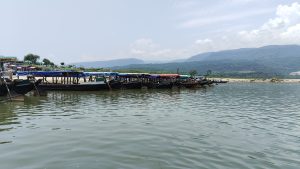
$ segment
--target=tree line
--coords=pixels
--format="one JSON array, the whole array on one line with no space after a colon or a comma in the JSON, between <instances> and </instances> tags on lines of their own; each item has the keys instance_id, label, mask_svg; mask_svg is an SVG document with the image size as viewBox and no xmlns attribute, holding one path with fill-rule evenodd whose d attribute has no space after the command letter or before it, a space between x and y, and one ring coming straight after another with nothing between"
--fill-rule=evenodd
<instances>
[{"instance_id":1,"label":"tree line","mask_svg":"<svg viewBox=\"0 0 300 169\"><path fill-rule=\"evenodd\" d=\"M54 66L52 67L56 66L53 62L46 58L45 57L42 61L42 64L41 62L37 62L39 61L41 57L38 55L30 53L30 54L25 55L24 58L24 62L27 63L36 65L40 65L40 64L47 66ZM64 66L66 64L63 62L59 63L62 65L60 66Z\"/></svg>"}]
</instances>

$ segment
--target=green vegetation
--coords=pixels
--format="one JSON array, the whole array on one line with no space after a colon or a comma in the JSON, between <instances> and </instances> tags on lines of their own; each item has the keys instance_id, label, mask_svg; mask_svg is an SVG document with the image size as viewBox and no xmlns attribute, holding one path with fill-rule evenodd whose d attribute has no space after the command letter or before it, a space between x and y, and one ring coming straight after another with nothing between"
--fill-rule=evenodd
<instances>
[{"instance_id":1,"label":"green vegetation","mask_svg":"<svg viewBox=\"0 0 300 169\"><path fill-rule=\"evenodd\" d=\"M24 62L28 62L30 64L37 64L37 62L40 58L40 56L39 55L31 54L32 53L25 55L24 58Z\"/></svg>"},{"instance_id":2,"label":"green vegetation","mask_svg":"<svg viewBox=\"0 0 300 169\"><path fill-rule=\"evenodd\" d=\"M198 74L197 70L190 70L189 72L189 76L190 74L192 78L193 77L197 75Z\"/></svg>"}]
</instances>

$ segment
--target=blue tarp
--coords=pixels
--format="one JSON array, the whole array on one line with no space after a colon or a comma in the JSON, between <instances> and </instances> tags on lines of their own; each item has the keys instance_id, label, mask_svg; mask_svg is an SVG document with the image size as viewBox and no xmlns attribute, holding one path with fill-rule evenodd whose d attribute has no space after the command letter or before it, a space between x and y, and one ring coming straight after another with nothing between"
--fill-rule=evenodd
<instances>
[{"instance_id":1,"label":"blue tarp","mask_svg":"<svg viewBox=\"0 0 300 169\"><path fill-rule=\"evenodd\" d=\"M64 71L17 71L16 75L19 76L26 76L31 75L37 77L82 77L84 76L83 72Z\"/></svg>"},{"instance_id":2,"label":"blue tarp","mask_svg":"<svg viewBox=\"0 0 300 169\"><path fill-rule=\"evenodd\" d=\"M116 72L84 72L84 75L87 76L116 76L119 74Z\"/></svg>"},{"instance_id":3,"label":"blue tarp","mask_svg":"<svg viewBox=\"0 0 300 169\"><path fill-rule=\"evenodd\" d=\"M83 72L65 71L17 71L16 75L19 76L26 76L31 75L37 77L79 77L96 76L116 76L119 74L116 72Z\"/></svg>"}]
</instances>

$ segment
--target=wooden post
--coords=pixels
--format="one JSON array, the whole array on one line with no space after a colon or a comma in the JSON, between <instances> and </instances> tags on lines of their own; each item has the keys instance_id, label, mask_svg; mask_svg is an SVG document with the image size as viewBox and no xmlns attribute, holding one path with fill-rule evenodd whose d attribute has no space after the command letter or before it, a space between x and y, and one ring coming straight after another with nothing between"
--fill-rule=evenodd
<instances>
[{"instance_id":1,"label":"wooden post","mask_svg":"<svg viewBox=\"0 0 300 169\"><path fill-rule=\"evenodd\" d=\"M3 77L2 74L3 74L1 70L1 77L2 76L3 80L4 83L6 87L10 101L12 101L12 97L10 91L10 90L4 77L4 75Z\"/></svg>"}]
</instances>

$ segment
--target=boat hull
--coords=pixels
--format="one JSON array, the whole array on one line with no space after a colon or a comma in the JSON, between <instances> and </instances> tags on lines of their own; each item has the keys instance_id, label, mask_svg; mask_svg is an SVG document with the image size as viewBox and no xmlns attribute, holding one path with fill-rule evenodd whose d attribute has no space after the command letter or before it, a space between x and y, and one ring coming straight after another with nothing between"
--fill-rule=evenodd
<instances>
[{"instance_id":1,"label":"boat hull","mask_svg":"<svg viewBox=\"0 0 300 169\"><path fill-rule=\"evenodd\" d=\"M148 87L146 88L151 89L171 89L173 87L173 83L149 83L145 85Z\"/></svg>"},{"instance_id":2,"label":"boat hull","mask_svg":"<svg viewBox=\"0 0 300 169\"><path fill-rule=\"evenodd\" d=\"M141 82L129 82L125 83L122 83L122 89L141 89L143 86Z\"/></svg>"},{"instance_id":3,"label":"boat hull","mask_svg":"<svg viewBox=\"0 0 300 169\"><path fill-rule=\"evenodd\" d=\"M93 91L104 90L108 90L110 89L108 85L106 84L93 84L89 83L91 84L40 84L39 87L40 90L45 90L45 91L49 90L66 91Z\"/></svg>"},{"instance_id":4,"label":"boat hull","mask_svg":"<svg viewBox=\"0 0 300 169\"><path fill-rule=\"evenodd\" d=\"M1 84L0 87L0 96L6 96L8 92L6 86L3 84Z\"/></svg>"}]
</instances>

